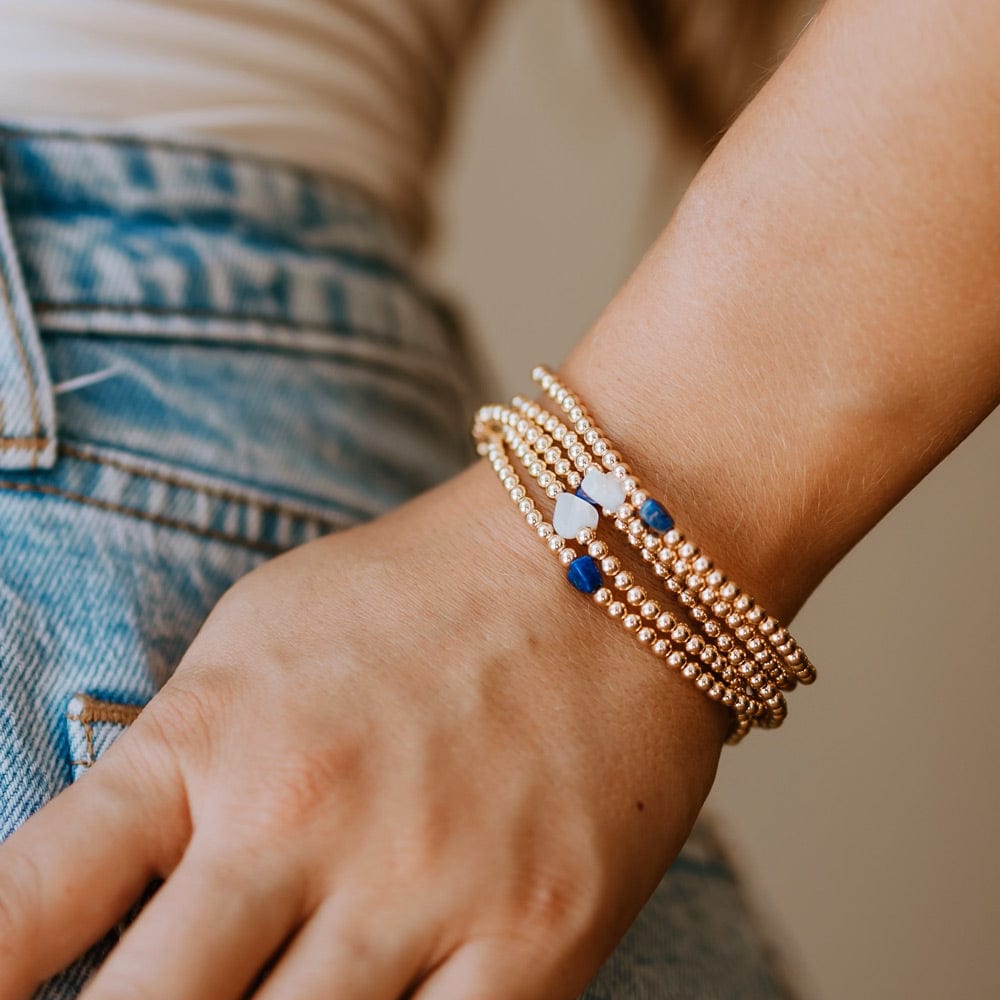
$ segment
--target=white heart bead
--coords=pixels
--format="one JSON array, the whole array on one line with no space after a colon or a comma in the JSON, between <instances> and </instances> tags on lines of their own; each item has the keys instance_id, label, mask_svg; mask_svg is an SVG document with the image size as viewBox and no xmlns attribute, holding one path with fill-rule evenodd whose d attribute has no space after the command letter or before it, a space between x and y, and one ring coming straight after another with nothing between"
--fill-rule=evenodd
<instances>
[{"instance_id":1,"label":"white heart bead","mask_svg":"<svg viewBox=\"0 0 1000 1000\"><path fill-rule=\"evenodd\" d=\"M584 528L593 528L597 526L599 519L598 512L593 505L569 492L563 491L557 497L552 523L557 534L566 539L572 539Z\"/></svg>"},{"instance_id":2,"label":"white heart bead","mask_svg":"<svg viewBox=\"0 0 1000 1000\"><path fill-rule=\"evenodd\" d=\"M610 472L602 472L592 469L585 475L580 488L596 503L606 510L615 510L625 502L626 494L620 480Z\"/></svg>"}]
</instances>

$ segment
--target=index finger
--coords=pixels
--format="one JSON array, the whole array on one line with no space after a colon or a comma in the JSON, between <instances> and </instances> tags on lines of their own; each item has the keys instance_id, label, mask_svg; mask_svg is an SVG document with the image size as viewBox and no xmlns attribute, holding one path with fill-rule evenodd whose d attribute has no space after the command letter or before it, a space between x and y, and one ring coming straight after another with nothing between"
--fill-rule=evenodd
<instances>
[{"instance_id":1,"label":"index finger","mask_svg":"<svg viewBox=\"0 0 1000 1000\"><path fill-rule=\"evenodd\" d=\"M0 846L0 1000L21 1000L98 940L126 913L152 879L175 866L190 834L181 781L168 775L153 776L143 773L130 747L143 728L138 721L89 772L32 816Z\"/></svg>"}]
</instances>

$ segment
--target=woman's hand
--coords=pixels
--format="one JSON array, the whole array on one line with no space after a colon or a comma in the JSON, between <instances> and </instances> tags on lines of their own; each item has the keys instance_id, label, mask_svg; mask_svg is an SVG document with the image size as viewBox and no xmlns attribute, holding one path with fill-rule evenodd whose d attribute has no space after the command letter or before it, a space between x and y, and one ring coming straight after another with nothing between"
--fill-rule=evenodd
<instances>
[{"instance_id":1,"label":"woman's hand","mask_svg":"<svg viewBox=\"0 0 1000 1000\"><path fill-rule=\"evenodd\" d=\"M321 539L272 560L239 581L217 605L165 688L89 774L34 816L0 848L0 1000L21 998L109 930L155 877L166 880L85 991L86 1000L222 1000L239 997L278 953L258 996L266 1000L327 996L345 1000L477 998L569 998L577 995L626 929L682 844L711 784L726 724L726 714L644 652L568 585L558 565L524 526L484 462L372 524Z\"/></svg>"}]
</instances>

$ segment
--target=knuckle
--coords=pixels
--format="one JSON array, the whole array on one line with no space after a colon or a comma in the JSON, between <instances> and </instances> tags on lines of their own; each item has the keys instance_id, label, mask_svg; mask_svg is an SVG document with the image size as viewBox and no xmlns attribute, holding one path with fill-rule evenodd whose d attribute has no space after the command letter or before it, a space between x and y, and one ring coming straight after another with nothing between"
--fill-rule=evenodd
<instances>
[{"instance_id":1,"label":"knuckle","mask_svg":"<svg viewBox=\"0 0 1000 1000\"><path fill-rule=\"evenodd\" d=\"M594 875L594 869L565 863L540 871L527 883L520 901L519 922L533 936L555 935L574 938L587 936L600 923L603 894L599 890Z\"/></svg>"},{"instance_id":2,"label":"knuckle","mask_svg":"<svg viewBox=\"0 0 1000 1000\"><path fill-rule=\"evenodd\" d=\"M523 906L523 918L530 926L540 929L550 929L561 928L579 905L577 889L565 879L549 875L535 880L527 891Z\"/></svg>"},{"instance_id":3,"label":"knuckle","mask_svg":"<svg viewBox=\"0 0 1000 1000\"><path fill-rule=\"evenodd\" d=\"M218 698L202 685L187 685L180 683L173 683L152 701L133 725L133 734L137 737L141 732L142 740L134 739L130 745L133 752L146 756L145 764L154 767L162 766L164 760L187 756L207 745L218 710Z\"/></svg>"},{"instance_id":4,"label":"knuckle","mask_svg":"<svg viewBox=\"0 0 1000 1000\"><path fill-rule=\"evenodd\" d=\"M241 799L244 804L240 811L246 816L245 833L250 833L253 839L268 842L323 819L335 807L337 815L342 815L360 785L358 778L365 765L363 749L360 745L341 738L328 746L313 748L295 747L254 760Z\"/></svg>"}]
</instances>

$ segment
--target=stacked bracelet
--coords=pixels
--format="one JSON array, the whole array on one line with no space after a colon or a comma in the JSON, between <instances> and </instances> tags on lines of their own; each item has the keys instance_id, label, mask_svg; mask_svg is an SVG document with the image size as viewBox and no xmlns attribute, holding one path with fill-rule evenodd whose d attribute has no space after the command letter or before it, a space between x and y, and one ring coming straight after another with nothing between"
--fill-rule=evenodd
<instances>
[{"instance_id":1,"label":"stacked bracelet","mask_svg":"<svg viewBox=\"0 0 1000 1000\"><path fill-rule=\"evenodd\" d=\"M815 679L815 669L788 631L714 567L712 560L679 532L666 508L646 492L582 404L548 369L540 365L532 374L567 419L517 395L509 406L487 405L478 411L473 429L480 453L488 458L506 490L529 524L566 568L570 584L588 594L643 645L705 693L731 710L732 722L727 742L737 743L752 726L776 728L788 712L783 692ZM597 532L601 511L651 568L675 610L666 609L640 585ZM551 522L538 509L511 463L513 455L554 505ZM571 544L574 540L584 548L580 553Z\"/></svg>"}]
</instances>

